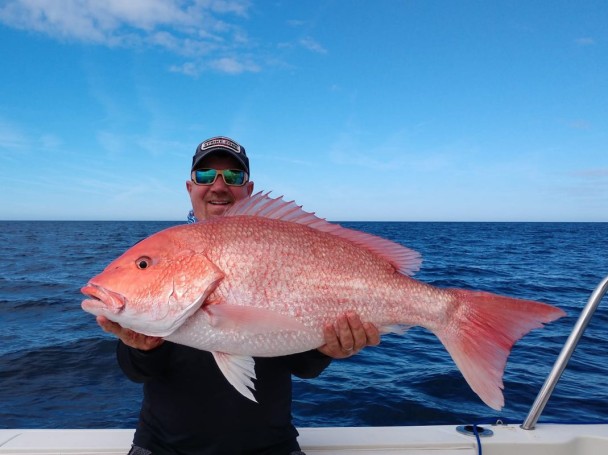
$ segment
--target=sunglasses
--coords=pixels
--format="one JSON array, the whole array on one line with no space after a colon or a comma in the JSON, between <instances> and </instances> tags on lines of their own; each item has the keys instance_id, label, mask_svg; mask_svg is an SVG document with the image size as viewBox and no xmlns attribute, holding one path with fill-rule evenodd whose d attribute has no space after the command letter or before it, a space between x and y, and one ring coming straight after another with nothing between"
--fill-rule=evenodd
<instances>
[{"instance_id":1,"label":"sunglasses","mask_svg":"<svg viewBox=\"0 0 608 455\"><path fill-rule=\"evenodd\" d=\"M242 186L246 184L248 180L248 175L244 170L230 169L223 170L211 169L200 169L192 171L191 178L194 183L198 185L211 185L217 180L217 176L221 174L225 184L229 186Z\"/></svg>"}]
</instances>

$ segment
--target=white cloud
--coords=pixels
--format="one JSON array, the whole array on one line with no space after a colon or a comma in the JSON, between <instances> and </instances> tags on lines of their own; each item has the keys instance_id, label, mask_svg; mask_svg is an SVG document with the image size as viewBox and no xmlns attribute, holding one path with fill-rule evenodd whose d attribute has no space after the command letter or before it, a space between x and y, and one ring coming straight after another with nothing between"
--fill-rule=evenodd
<instances>
[{"instance_id":1,"label":"white cloud","mask_svg":"<svg viewBox=\"0 0 608 455\"><path fill-rule=\"evenodd\" d=\"M61 1L45 0L13 0L6 3L0 10L0 20L9 26L40 32L52 37L115 45L131 41L133 31L149 32L162 25L185 25L193 19L178 8L179 4L171 1L153 0L138 0L126 2L119 0L96 1L92 0L65 0Z\"/></svg>"},{"instance_id":2,"label":"white cloud","mask_svg":"<svg viewBox=\"0 0 608 455\"><path fill-rule=\"evenodd\" d=\"M299 40L299 44L306 49L316 53L325 54L327 53L327 50L320 44L317 41L310 37L306 37Z\"/></svg>"},{"instance_id":3,"label":"white cloud","mask_svg":"<svg viewBox=\"0 0 608 455\"><path fill-rule=\"evenodd\" d=\"M301 27L307 24L306 23L304 20L292 19L287 21L287 24L292 27Z\"/></svg>"},{"instance_id":4,"label":"white cloud","mask_svg":"<svg viewBox=\"0 0 608 455\"><path fill-rule=\"evenodd\" d=\"M253 62L244 60L240 60L236 58L232 57L222 57L224 58L217 59L210 62L210 67L221 72L232 74L239 74L245 72L260 72L260 67Z\"/></svg>"},{"instance_id":5,"label":"white cloud","mask_svg":"<svg viewBox=\"0 0 608 455\"><path fill-rule=\"evenodd\" d=\"M10 27L37 32L62 41L91 43L111 47L161 48L181 56L187 56L201 60L210 55L214 56L212 63L204 66L234 74L246 71L260 71L256 64L235 63L237 59L225 55L233 55L251 45L248 35L236 22L235 18L246 18L250 5L250 0L26 0L7 0L0 8L0 22ZM196 74L185 63L181 72L190 75ZM176 72L179 65L171 69Z\"/></svg>"},{"instance_id":6,"label":"white cloud","mask_svg":"<svg viewBox=\"0 0 608 455\"><path fill-rule=\"evenodd\" d=\"M590 46L596 44L595 40L593 38L587 37L582 37L575 40L575 43L580 46Z\"/></svg>"},{"instance_id":7,"label":"white cloud","mask_svg":"<svg viewBox=\"0 0 608 455\"><path fill-rule=\"evenodd\" d=\"M185 75L193 77L200 75L201 71L201 67L193 62L186 62L180 65L173 65L169 68L170 72L179 73L185 74Z\"/></svg>"},{"instance_id":8,"label":"white cloud","mask_svg":"<svg viewBox=\"0 0 608 455\"><path fill-rule=\"evenodd\" d=\"M193 77L197 77L203 72L209 69L215 71L235 75L248 72L255 73L261 71L261 67L251 59L232 57L221 57L221 58L209 60L204 62L186 62L180 65L172 65L168 70L175 73L181 73Z\"/></svg>"},{"instance_id":9,"label":"white cloud","mask_svg":"<svg viewBox=\"0 0 608 455\"><path fill-rule=\"evenodd\" d=\"M36 131L31 131L14 122L0 117L0 157L7 157L11 154L30 153L31 151L40 150L46 151L56 149L63 144L61 139L53 134L45 134L39 135Z\"/></svg>"},{"instance_id":10,"label":"white cloud","mask_svg":"<svg viewBox=\"0 0 608 455\"><path fill-rule=\"evenodd\" d=\"M24 150L30 143L30 142L20 129L15 125L5 120L0 118L0 152L9 150Z\"/></svg>"}]
</instances>

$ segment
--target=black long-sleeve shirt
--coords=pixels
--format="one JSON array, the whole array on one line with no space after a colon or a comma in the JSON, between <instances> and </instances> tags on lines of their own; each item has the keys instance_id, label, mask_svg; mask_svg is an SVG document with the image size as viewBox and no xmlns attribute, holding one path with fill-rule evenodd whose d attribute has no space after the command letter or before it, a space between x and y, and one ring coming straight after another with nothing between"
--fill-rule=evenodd
<instances>
[{"instance_id":1,"label":"black long-sleeve shirt","mask_svg":"<svg viewBox=\"0 0 608 455\"><path fill-rule=\"evenodd\" d=\"M288 356L269 358L255 358L255 369L257 378L255 395L258 402L252 402L234 389L222 375L211 353L165 341L159 348L144 352L129 347L119 341L117 349L118 362L126 376L133 381L143 383L144 396L139 420L134 439L134 444L152 451L153 455L170 454L198 455L215 454L285 454L298 449L296 438L298 434L292 423L291 409L292 391L291 374L304 378L317 377L329 364L331 359L316 350Z\"/></svg>"}]
</instances>

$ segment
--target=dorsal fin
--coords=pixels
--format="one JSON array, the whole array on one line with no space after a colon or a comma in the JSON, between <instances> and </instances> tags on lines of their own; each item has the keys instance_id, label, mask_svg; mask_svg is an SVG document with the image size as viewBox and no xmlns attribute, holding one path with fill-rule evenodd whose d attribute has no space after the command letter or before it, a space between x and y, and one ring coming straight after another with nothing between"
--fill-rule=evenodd
<instances>
[{"instance_id":1,"label":"dorsal fin","mask_svg":"<svg viewBox=\"0 0 608 455\"><path fill-rule=\"evenodd\" d=\"M305 211L293 201L285 201L282 196L275 198L271 198L268 193L258 192L252 196L236 202L231 208L227 210L224 216L256 216L301 224L317 230L331 234L350 241L357 245L365 248L385 259L402 274L410 276L419 270L422 260L419 253L389 240L362 232L345 228L337 224L330 223L324 219L318 217L313 213Z\"/></svg>"}]
</instances>

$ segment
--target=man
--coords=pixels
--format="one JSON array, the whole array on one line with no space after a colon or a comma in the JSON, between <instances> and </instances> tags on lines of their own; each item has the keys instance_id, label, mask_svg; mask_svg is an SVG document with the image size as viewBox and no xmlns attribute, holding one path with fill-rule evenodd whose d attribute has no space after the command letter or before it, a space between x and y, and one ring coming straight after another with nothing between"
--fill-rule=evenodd
<instances>
[{"instance_id":1,"label":"man","mask_svg":"<svg viewBox=\"0 0 608 455\"><path fill-rule=\"evenodd\" d=\"M131 380L144 383L144 396L138 425L135 433L131 455L192 454L253 454L284 455L301 453L296 437L298 433L291 422L291 374L304 378L315 378L328 366L332 358L346 358L368 345L377 345L381 339L377 330L372 324L362 324L356 314L346 314L324 329L325 344L317 350L276 358L256 358L256 403L242 396L227 382L210 353L133 332L101 316L96 319L104 330L119 337L117 356L120 367ZM205 220L222 215L237 201L251 196L254 184L249 179L250 171L248 158L243 147L227 137L215 137L200 143L192 160L191 177L186 183L192 206L191 217L196 220Z\"/></svg>"}]
</instances>

